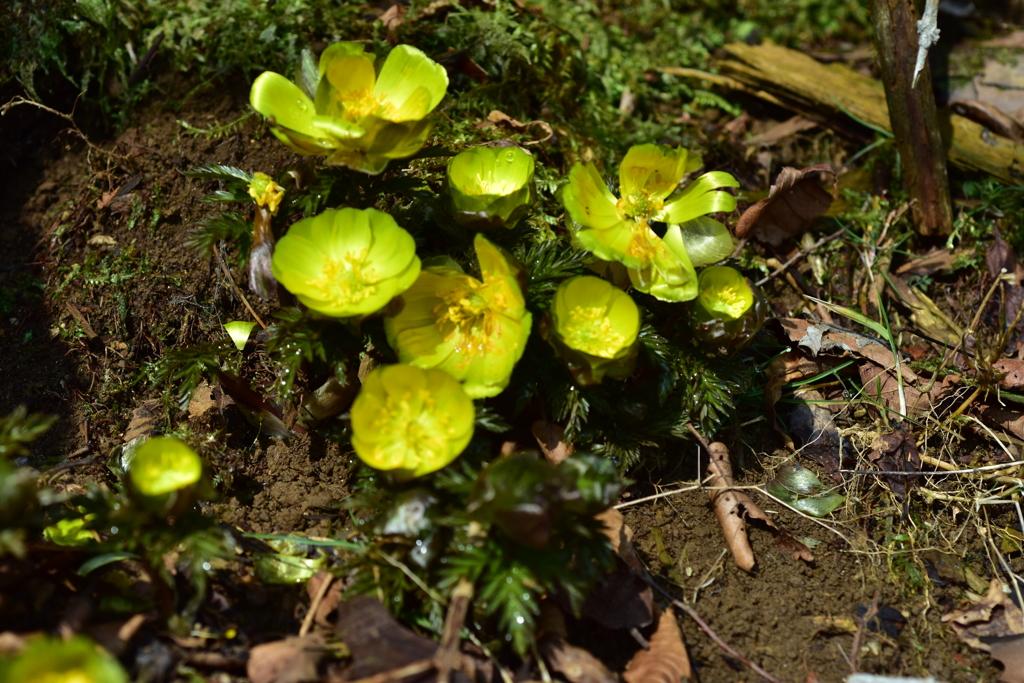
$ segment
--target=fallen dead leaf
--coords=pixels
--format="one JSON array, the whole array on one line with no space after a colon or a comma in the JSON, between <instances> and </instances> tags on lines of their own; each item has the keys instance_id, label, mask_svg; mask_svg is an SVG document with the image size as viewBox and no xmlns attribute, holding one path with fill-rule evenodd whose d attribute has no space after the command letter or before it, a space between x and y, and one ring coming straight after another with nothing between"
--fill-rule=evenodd
<instances>
[{"instance_id":1,"label":"fallen dead leaf","mask_svg":"<svg viewBox=\"0 0 1024 683\"><path fill-rule=\"evenodd\" d=\"M531 430L547 460L552 464L556 466L574 453L574 445L564 442L564 430L561 426L541 420L533 422Z\"/></svg>"},{"instance_id":2,"label":"fallen dead leaf","mask_svg":"<svg viewBox=\"0 0 1024 683\"><path fill-rule=\"evenodd\" d=\"M822 465L837 483L844 479L838 470L842 468L844 459L848 460L852 458L852 445L842 438L835 424L833 412L826 407L815 403L825 399L817 390L801 391L796 397L797 402L787 414L787 424L790 431L802 444L800 451L801 455Z\"/></svg>"},{"instance_id":3,"label":"fallen dead leaf","mask_svg":"<svg viewBox=\"0 0 1024 683\"><path fill-rule=\"evenodd\" d=\"M343 581L333 581L321 600L314 618L316 624L327 630L333 630L335 626L333 616L341 600L343 589ZM317 595L324 581L333 578L326 572L321 570L307 581L307 594L311 600Z\"/></svg>"},{"instance_id":4,"label":"fallen dead leaf","mask_svg":"<svg viewBox=\"0 0 1024 683\"><path fill-rule=\"evenodd\" d=\"M526 133L531 127L537 127L544 135L543 137L530 142L522 143L526 145L540 144L547 141L553 137L554 132L550 124L544 121L537 120L524 123L517 120L498 110L492 110L488 115L486 121L476 124L475 128L482 129L496 126L505 128L513 132L522 133Z\"/></svg>"},{"instance_id":5,"label":"fallen dead leaf","mask_svg":"<svg viewBox=\"0 0 1024 683\"><path fill-rule=\"evenodd\" d=\"M1005 318L1008 324L1012 322L1024 304L1024 267L1010 245L1003 240L997 226L994 231L994 240L986 253L986 263L989 275L993 280L1003 271L1016 277L1016 283L1007 287L1003 297ZM1016 330L1024 337L1024 319L1018 323Z\"/></svg>"},{"instance_id":6,"label":"fallen dead leaf","mask_svg":"<svg viewBox=\"0 0 1024 683\"><path fill-rule=\"evenodd\" d=\"M978 411L982 420L988 424L1005 430L1020 439L1024 439L1024 412L991 406L981 406Z\"/></svg>"},{"instance_id":7,"label":"fallen dead leaf","mask_svg":"<svg viewBox=\"0 0 1024 683\"><path fill-rule=\"evenodd\" d=\"M999 680L1002 683L1024 683L1024 636L1019 635L1010 637L1001 638L991 643L991 656L1003 664L1004 671Z\"/></svg>"},{"instance_id":8,"label":"fallen dead leaf","mask_svg":"<svg viewBox=\"0 0 1024 683\"><path fill-rule=\"evenodd\" d=\"M626 683L677 683L689 679L692 675L690 662L674 611L671 607L660 614L656 631L649 640L649 650L639 650L630 661L622 677Z\"/></svg>"},{"instance_id":9,"label":"fallen dead leaf","mask_svg":"<svg viewBox=\"0 0 1024 683\"><path fill-rule=\"evenodd\" d=\"M541 604L540 629L543 634L538 642L538 649L541 656L551 669L559 674L571 683L615 683L618 679L600 660L587 650L570 644L566 640L566 631L564 617L560 609L552 602L546 601Z\"/></svg>"},{"instance_id":10,"label":"fallen dead leaf","mask_svg":"<svg viewBox=\"0 0 1024 683\"><path fill-rule=\"evenodd\" d=\"M913 439L906 431L900 428L889 434L882 434L873 446L873 450L866 456L880 471L897 472L908 472L912 476L888 475L882 475L891 488L902 500L908 491L913 488L914 480L921 467L920 455Z\"/></svg>"},{"instance_id":11,"label":"fallen dead leaf","mask_svg":"<svg viewBox=\"0 0 1024 683\"><path fill-rule=\"evenodd\" d=\"M124 443L128 443L141 436L149 436L160 425L163 408L162 402L157 399L143 401L133 410L131 419L123 436Z\"/></svg>"},{"instance_id":12,"label":"fallen dead leaf","mask_svg":"<svg viewBox=\"0 0 1024 683\"><path fill-rule=\"evenodd\" d=\"M1024 390L1024 360L1012 359L1004 359L994 363L993 367L997 372L1006 373L1006 376L999 381L1000 385L1011 391L1017 391Z\"/></svg>"},{"instance_id":13,"label":"fallen dead leaf","mask_svg":"<svg viewBox=\"0 0 1024 683\"><path fill-rule=\"evenodd\" d=\"M595 517L605 523L604 533L610 540L617 556L615 569L599 584L593 589L581 609L581 614L610 629L631 628L641 628L653 622L653 591L644 578L644 568L631 542L633 533L620 512L613 507Z\"/></svg>"},{"instance_id":14,"label":"fallen dead leaf","mask_svg":"<svg viewBox=\"0 0 1024 683\"><path fill-rule=\"evenodd\" d=\"M743 239L751 235L773 246L779 246L786 240L797 236L810 225L813 219L827 211L833 201L836 190L830 193L824 189L816 178L817 173L823 172L831 174L835 183L836 173L828 164L819 164L802 169L787 167L783 168L769 192L769 196L749 207L740 218L735 229L736 238Z\"/></svg>"},{"instance_id":15,"label":"fallen dead leaf","mask_svg":"<svg viewBox=\"0 0 1024 683\"><path fill-rule=\"evenodd\" d=\"M967 609L952 612L941 617L943 623L950 623L959 639L973 648L991 652L991 646L984 641L990 637L1004 637L1024 634L1024 615L1004 591L999 579L991 579L988 593L981 601Z\"/></svg>"},{"instance_id":16,"label":"fallen dead leaf","mask_svg":"<svg viewBox=\"0 0 1024 683\"><path fill-rule=\"evenodd\" d=\"M437 643L416 634L403 626L393 618L379 601L364 594L343 602L339 605L336 632L339 639L348 647L351 654L352 662L345 672L348 680L358 679L385 673L418 662L431 659L437 650Z\"/></svg>"},{"instance_id":17,"label":"fallen dead leaf","mask_svg":"<svg viewBox=\"0 0 1024 683\"><path fill-rule=\"evenodd\" d=\"M746 530L747 520L754 520L767 526L776 537L781 547L789 552L794 559L813 561L813 555L809 549L775 524L745 493L730 488L735 486L727 447L722 442L714 442L709 445L708 485L710 498L727 543L737 565L745 571L752 572L756 562Z\"/></svg>"},{"instance_id":18,"label":"fallen dead leaf","mask_svg":"<svg viewBox=\"0 0 1024 683\"><path fill-rule=\"evenodd\" d=\"M746 146L770 146L799 132L818 127L820 124L798 115L771 127L766 130L743 141Z\"/></svg>"},{"instance_id":19,"label":"fallen dead leaf","mask_svg":"<svg viewBox=\"0 0 1024 683\"><path fill-rule=\"evenodd\" d=\"M943 270L951 269L958 253L942 247L936 247L919 256L914 256L895 270L895 275L927 276Z\"/></svg>"},{"instance_id":20,"label":"fallen dead leaf","mask_svg":"<svg viewBox=\"0 0 1024 683\"><path fill-rule=\"evenodd\" d=\"M788 318L777 321L784 336L816 357L821 353L839 355L854 355L862 358L858 368L865 395L881 403L890 410L899 411L901 403L900 396L901 379L908 414L923 413L952 393L957 382L956 377L948 376L937 382L920 377L903 362L897 374L895 359L887 343L882 340L834 325L823 323L816 324L800 319Z\"/></svg>"},{"instance_id":21,"label":"fallen dead leaf","mask_svg":"<svg viewBox=\"0 0 1024 683\"><path fill-rule=\"evenodd\" d=\"M310 634L302 637L291 637L256 646L251 649L247 666L247 674L252 683L301 683L318 680L317 666L325 651L325 638L320 634Z\"/></svg>"}]
</instances>

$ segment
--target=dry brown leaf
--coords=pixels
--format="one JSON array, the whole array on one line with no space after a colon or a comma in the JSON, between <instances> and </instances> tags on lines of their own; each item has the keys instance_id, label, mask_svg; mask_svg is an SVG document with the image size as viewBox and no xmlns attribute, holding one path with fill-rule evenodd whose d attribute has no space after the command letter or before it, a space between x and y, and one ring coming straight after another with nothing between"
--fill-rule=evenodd
<instances>
[{"instance_id":1,"label":"dry brown leaf","mask_svg":"<svg viewBox=\"0 0 1024 683\"><path fill-rule=\"evenodd\" d=\"M1008 324L1013 320L1024 303L1024 268L1011 246L1002 239L998 226L994 231L994 240L986 253L986 263L990 278L995 279L1002 270L1016 277L1016 283L1008 286L1003 297L1004 305L1004 314ZM1015 328L1024 335L1024 319Z\"/></svg>"},{"instance_id":2,"label":"dry brown leaf","mask_svg":"<svg viewBox=\"0 0 1024 683\"><path fill-rule=\"evenodd\" d=\"M710 498L727 543L737 565L745 571L752 572L756 562L746 530L746 520L755 520L767 526L776 538L780 546L795 558L813 562L813 555L808 547L777 526L745 493L729 488L735 485L727 447L722 442L713 442L709 446L710 461L708 467L708 483Z\"/></svg>"},{"instance_id":3,"label":"dry brown leaf","mask_svg":"<svg viewBox=\"0 0 1024 683\"><path fill-rule=\"evenodd\" d=\"M564 429L559 425L541 420L533 422L531 430L547 460L552 464L556 466L574 453L574 444L564 442Z\"/></svg>"},{"instance_id":4,"label":"dry brown leaf","mask_svg":"<svg viewBox=\"0 0 1024 683\"><path fill-rule=\"evenodd\" d=\"M1002 683L1024 683L1024 636L1018 636L1003 638L991 643L991 656L1003 664L1004 671L999 680Z\"/></svg>"},{"instance_id":5,"label":"dry brown leaf","mask_svg":"<svg viewBox=\"0 0 1024 683\"><path fill-rule=\"evenodd\" d=\"M900 428L889 434L882 434L872 446L873 450L867 455L868 460L874 464L880 471L917 473L921 466L920 454L912 437L904 429ZM888 475L882 475L894 492L902 499L908 491L912 489L916 477L912 476Z\"/></svg>"},{"instance_id":6,"label":"dry brown leaf","mask_svg":"<svg viewBox=\"0 0 1024 683\"><path fill-rule=\"evenodd\" d=\"M799 132L818 127L818 123L798 115L793 117L743 141L746 146L770 146Z\"/></svg>"},{"instance_id":7,"label":"dry brown leaf","mask_svg":"<svg viewBox=\"0 0 1024 683\"><path fill-rule=\"evenodd\" d=\"M639 651L629 662L623 676L625 683L678 683L692 677L690 662L674 611L671 607L661 613L656 631L649 640L649 649Z\"/></svg>"},{"instance_id":8,"label":"dry brown leaf","mask_svg":"<svg viewBox=\"0 0 1024 683\"><path fill-rule=\"evenodd\" d=\"M982 640L991 637L1004 637L1024 634L1024 615L1003 590L999 579L991 579L988 593L981 601L967 609L952 612L941 617L942 622L950 623L960 640L974 648L991 652L991 646Z\"/></svg>"},{"instance_id":9,"label":"dry brown leaf","mask_svg":"<svg viewBox=\"0 0 1024 683\"><path fill-rule=\"evenodd\" d=\"M156 399L142 401L133 411L131 419L123 437L125 444L141 436L149 436L160 424L162 418L163 406L161 401Z\"/></svg>"},{"instance_id":10,"label":"dry brown leaf","mask_svg":"<svg viewBox=\"0 0 1024 683\"><path fill-rule=\"evenodd\" d=\"M331 580L331 584L319 603L314 619L317 625L327 630L333 630L335 626L333 616L340 603L343 592L343 581L336 581L326 572L322 570L307 581L307 594L312 601L319 592L324 581Z\"/></svg>"},{"instance_id":11,"label":"dry brown leaf","mask_svg":"<svg viewBox=\"0 0 1024 683\"><path fill-rule=\"evenodd\" d=\"M1021 439L1024 439L1024 413L1019 411L1006 409L992 406L980 406L979 413L983 421L990 425L1000 428Z\"/></svg>"},{"instance_id":12,"label":"dry brown leaf","mask_svg":"<svg viewBox=\"0 0 1024 683\"><path fill-rule=\"evenodd\" d=\"M998 372L1007 374L1004 378L999 381L1000 385L1010 391L1017 391L1024 390L1024 360L1012 359L1003 359L993 364L993 368Z\"/></svg>"},{"instance_id":13,"label":"dry brown leaf","mask_svg":"<svg viewBox=\"0 0 1024 683\"><path fill-rule=\"evenodd\" d=\"M498 110L492 110L488 115L486 121L476 124L476 128L480 129L489 128L495 126L506 128L514 132L525 133L532 127L536 127L543 133L542 137L531 142L523 143L527 145L538 144L546 141L553 137L554 132L550 124L544 121L537 120L524 123L517 120Z\"/></svg>"},{"instance_id":14,"label":"dry brown leaf","mask_svg":"<svg viewBox=\"0 0 1024 683\"><path fill-rule=\"evenodd\" d=\"M939 271L951 268L958 253L938 246L923 254L912 258L895 270L896 275L905 275L920 276L931 275Z\"/></svg>"},{"instance_id":15,"label":"dry brown leaf","mask_svg":"<svg viewBox=\"0 0 1024 683\"><path fill-rule=\"evenodd\" d=\"M831 174L835 182L836 173L828 164L819 164L802 169L787 167L783 168L769 192L769 196L749 207L740 218L735 229L736 237L742 239L752 235L773 246L779 246L786 240L797 236L810 225L813 219L827 211L835 197L835 187L831 194L823 188L816 178L817 173L824 172Z\"/></svg>"},{"instance_id":16,"label":"dry brown leaf","mask_svg":"<svg viewBox=\"0 0 1024 683\"><path fill-rule=\"evenodd\" d=\"M336 631L339 639L348 647L351 654L352 664L345 672L348 680L357 679L380 674L432 658L437 650L437 643L416 634L403 626L392 617L378 600L367 596L357 596L339 604Z\"/></svg>"},{"instance_id":17,"label":"dry brown leaf","mask_svg":"<svg viewBox=\"0 0 1024 683\"><path fill-rule=\"evenodd\" d=\"M653 619L653 591L644 578L644 568L631 542L633 533L620 512L613 507L595 517L605 523L604 534L608 536L617 555L616 568L590 593L581 610L582 614L608 628L614 629L635 627L639 628L649 625Z\"/></svg>"},{"instance_id":18,"label":"dry brown leaf","mask_svg":"<svg viewBox=\"0 0 1024 683\"><path fill-rule=\"evenodd\" d=\"M927 412L931 407L952 393L958 379L948 376L935 383L920 377L905 364L901 364L899 376L896 371L896 363L889 346L881 340L834 325L823 323L813 324L807 321L792 318L778 320L784 336L816 357L820 354L850 355L861 356L864 360L858 366L861 381L866 395L893 410L900 410L900 376L902 381L907 410L910 414Z\"/></svg>"},{"instance_id":19,"label":"dry brown leaf","mask_svg":"<svg viewBox=\"0 0 1024 683\"><path fill-rule=\"evenodd\" d=\"M319 634L310 634L302 637L291 637L256 646L251 649L247 665L247 674L252 683L302 683L318 680L317 666L325 651L325 638Z\"/></svg>"},{"instance_id":20,"label":"dry brown leaf","mask_svg":"<svg viewBox=\"0 0 1024 683\"><path fill-rule=\"evenodd\" d=\"M540 654L551 669L559 674L571 683L615 683L618 679L599 659L585 649L569 644L561 637L554 634L548 634L539 640L538 646Z\"/></svg>"},{"instance_id":21,"label":"dry brown leaf","mask_svg":"<svg viewBox=\"0 0 1024 683\"><path fill-rule=\"evenodd\" d=\"M767 382L764 393L765 407L774 428L784 438L787 447L792 451L795 447L789 435L778 422L775 410L775 406L781 398L783 387L791 382L820 374L828 368L838 364L830 359L813 359L798 351L794 350L778 356L770 362L765 371Z\"/></svg>"}]
</instances>

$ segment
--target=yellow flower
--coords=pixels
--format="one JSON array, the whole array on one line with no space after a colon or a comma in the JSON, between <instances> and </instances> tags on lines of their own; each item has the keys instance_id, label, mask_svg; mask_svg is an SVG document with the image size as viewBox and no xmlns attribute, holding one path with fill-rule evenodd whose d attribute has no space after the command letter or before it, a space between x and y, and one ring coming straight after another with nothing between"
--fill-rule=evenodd
<instances>
[{"instance_id":1,"label":"yellow flower","mask_svg":"<svg viewBox=\"0 0 1024 683\"><path fill-rule=\"evenodd\" d=\"M259 207L266 207L269 211L271 215L276 215L284 195L284 188L279 185L267 174L260 172L256 172L250 182L248 189L248 193L254 200Z\"/></svg>"},{"instance_id":2,"label":"yellow flower","mask_svg":"<svg viewBox=\"0 0 1024 683\"><path fill-rule=\"evenodd\" d=\"M543 334L555 347L578 382L585 384L598 384L606 373L620 380L632 372L637 354L636 342L640 326L640 317L638 307L626 293L600 278L589 276L578 276L562 283L556 292L550 314L550 320L542 328Z\"/></svg>"},{"instance_id":3,"label":"yellow flower","mask_svg":"<svg viewBox=\"0 0 1024 683\"><path fill-rule=\"evenodd\" d=\"M472 401L453 377L440 370L425 370L408 365L380 366L368 375L351 409L352 443L358 457L370 466L382 470L395 471L400 478L418 477L442 468L457 458L470 442L474 430L475 414Z\"/></svg>"},{"instance_id":4,"label":"yellow flower","mask_svg":"<svg viewBox=\"0 0 1024 683\"><path fill-rule=\"evenodd\" d=\"M753 304L754 300L753 292L745 277L735 269L725 266L716 266L705 269L699 276L699 302L708 311L730 319L736 319L743 315Z\"/></svg>"},{"instance_id":5,"label":"yellow flower","mask_svg":"<svg viewBox=\"0 0 1024 683\"><path fill-rule=\"evenodd\" d=\"M319 215L296 222L278 244L273 256L272 269L276 279L310 309L331 317L348 317L372 314L385 306L395 296L409 287L420 273L420 261L415 252L415 244L411 235L399 226L389 214L373 209L362 210L344 208L327 210Z\"/></svg>"},{"instance_id":6,"label":"yellow flower","mask_svg":"<svg viewBox=\"0 0 1024 683\"><path fill-rule=\"evenodd\" d=\"M448 165L447 174L447 185L453 206L455 219L461 225L468 228L512 227L525 214L533 200L535 192L533 182L535 163L531 155L518 147L489 147L477 146L465 150L454 157Z\"/></svg>"},{"instance_id":7,"label":"yellow flower","mask_svg":"<svg viewBox=\"0 0 1024 683\"><path fill-rule=\"evenodd\" d=\"M139 447L131 461L129 468L129 476L134 489L146 497L157 497L172 493L198 483L202 474L202 462L198 455L185 443L172 437L155 437L149 439Z\"/></svg>"},{"instance_id":8,"label":"yellow flower","mask_svg":"<svg viewBox=\"0 0 1024 683\"><path fill-rule=\"evenodd\" d=\"M507 386L514 366L523 354L532 323L518 280L519 270L507 256L483 237L477 234L474 243L482 275L482 281L451 268L435 267L424 269L417 280L402 296L403 308L396 316L385 319L385 329L389 342L396 350L401 361L418 367L442 369L463 382L466 393L474 399L497 395Z\"/></svg>"},{"instance_id":9,"label":"yellow flower","mask_svg":"<svg viewBox=\"0 0 1024 683\"><path fill-rule=\"evenodd\" d=\"M728 352L741 348L748 343L761 328L769 312L768 304L762 294L738 271L728 266L712 266L701 272L699 279L699 293L695 300L689 304L690 326L695 338L707 347Z\"/></svg>"},{"instance_id":10,"label":"yellow flower","mask_svg":"<svg viewBox=\"0 0 1024 683\"><path fill-rule=\"evenodd\" d=\"M19 654L9 659L0 659L0 676L4 680L28 683L127 683L129 679L118 661L86 636L79 635L66 640L45 636L31 640Z\"/></svg>"},{"instance_id":11,"label":"yellow flower","mask_svg":"<svg viewBox=\"0 0 1024 683\"><path fill-rule=\"evenodd\" d=\"M392 50L377 75L372 54L366 53L360 43L343 42L330 45L320 56L318 82L315 92L306 92L279 74L264 71L253 84L250 95L252 107L270 119L273 134L295 152L302 155L327 155L327 164L344 166L373 175L381 173L389 161L414 155L423 145L431 127L426 116L434 110L446 93L449 79L445 70L419 50L407 45L399 45Z\"/></svg>"},{"instance_id":12,"label":"yellow flower","mask_svg":"<svg viewBox=\"0 0 1024 683\"><path fill-rule=\"evenodd\" d=\"M683 177L701 165L701 160L684 149L649 144L631 147L622 162L619 171L621 197L617 199L607 187L593 163L574 165L562 197L568 213L578 226L574 231L575 241L601 259L621 263L630 269L631 280L636 288L664 300L681 301L692 299L696 294L696 268L726 258L732 252L732 239L725 227L705 214L733 210L737 202L732 195L718 190L739 185L732 176L723 172L706 173L681 190L677 189ZM670 225L665 238L660 238L650 226L653 221Z\"/></svg>"}]
</instances>

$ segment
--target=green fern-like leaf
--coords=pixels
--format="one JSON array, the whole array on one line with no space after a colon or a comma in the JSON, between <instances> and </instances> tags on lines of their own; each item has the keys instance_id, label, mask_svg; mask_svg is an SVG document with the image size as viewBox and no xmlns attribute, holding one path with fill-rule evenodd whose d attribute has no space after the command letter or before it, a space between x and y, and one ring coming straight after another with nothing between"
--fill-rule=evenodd
<instances>
[{"instance_id":1,"label":"green fern-like leaf","mask_svg":"<svg viewBox=\"0 0 1024 683\"><path fill-rule=\"evenodd\" d=\"M251 248L252 236L252 222L240 213L227 211L217 215L201 223L191 231L185 243L187 247L195 249L205 258L212 258L214 246L219 242L224 241L232 242L237 248L236 259L239 265L243 265L248 259Z\"/></svg>"}]
</instances>

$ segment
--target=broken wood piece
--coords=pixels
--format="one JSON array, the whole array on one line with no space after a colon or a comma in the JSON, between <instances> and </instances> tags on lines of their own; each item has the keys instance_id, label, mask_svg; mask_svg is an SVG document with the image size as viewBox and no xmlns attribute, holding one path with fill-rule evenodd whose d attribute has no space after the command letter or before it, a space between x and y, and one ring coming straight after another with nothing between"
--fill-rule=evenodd
<instances>
[{"instance_id":1,"label":"broken wood piece","mask_svg":"<svg viewBox=\"0 0 1024 683\"><path fill-rule=\"evenodd\" d=\"M682 77L706 80L711 84L740 90L785 107L812 120L826 122L833 127L846 128L852 116L873 127L891 133L888 108L882 84L842 63L822 64L807 54L766 41L757 47L738 42L724 47L735 58L719 61L719 76L695 70L669 67L660 71ZM1024 175L1024 146L990 132L981 125L963 117L943 111L939 115L939 123L948 152L948 160L961 169L986 173L1006 183L1017 184Z\"/></svg>"},{"instance_id":2,"label":"broken wood piece","mask_svg":"<svg viewBox=\"0 0 1024 683\"><path fill-rule=\"evenodd\" d=\"M952 208L944 148L938 121L929 67L918 50L917 18L913 3L907 0L870 0L871 13L879 64L884 84L890 124L900 156L900 164L906 186L913 201L912 210L917 231L923 235L946 235L952 232ZM923 86L916 87L918 74L923 75ZM919 65L915 68L915 56Z\"/></svg>"}]
</instances>

